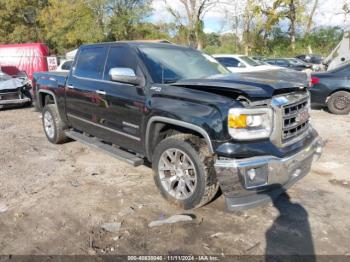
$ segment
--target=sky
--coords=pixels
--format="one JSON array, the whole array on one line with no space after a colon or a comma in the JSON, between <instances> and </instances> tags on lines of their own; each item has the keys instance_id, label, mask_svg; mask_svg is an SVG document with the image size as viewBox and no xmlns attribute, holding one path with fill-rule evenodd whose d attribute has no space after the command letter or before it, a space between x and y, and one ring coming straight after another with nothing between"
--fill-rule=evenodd
<instances>
[{"instance_id":1,"label":"sky","mask_svg":"<svg viewBox=\"0 0 350 262\"><path fill-rule=\"evenodd\" d=\"M341 13L344 0L319 0L319 7L315 13L314 20L315 26L339 26L342 28L346 28L350 24L345 21L344 17ZM227 5L220 5L207 12L204 18L205 32L209 33L211 32L222 33L231 29L224 12L230 12L234 7L227 7ZM151 19L156 22L161 21L165 21L169 22L173 19L166 10L166 7L163 0L155 0L153 3L154 13ZM167 1L170 5L181 13L185 13L181 5L178 0Z\"/></svg>"}]
</instances>

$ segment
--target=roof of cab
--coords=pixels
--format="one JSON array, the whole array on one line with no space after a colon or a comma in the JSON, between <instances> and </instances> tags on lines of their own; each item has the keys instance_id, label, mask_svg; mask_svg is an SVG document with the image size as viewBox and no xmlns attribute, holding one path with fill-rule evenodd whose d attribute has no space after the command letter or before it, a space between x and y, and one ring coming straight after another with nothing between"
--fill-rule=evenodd
<instances>
[{"instance_id":1,"label":"roof of cab","mask_svg":"<svg viewBox=\"0 0 350 262\"><path fill-rule=\"evenodd\" d=\"M179 45L177 45L166 40L137 40L133 41L125 41L105 42L101 43L85 44L81 46L95 46L108 45L119 44L123 44L135 47L159 47L157 48L163 47L167 47L186 48L190 48L190 47Z\"/></svg>"}]
</instances>

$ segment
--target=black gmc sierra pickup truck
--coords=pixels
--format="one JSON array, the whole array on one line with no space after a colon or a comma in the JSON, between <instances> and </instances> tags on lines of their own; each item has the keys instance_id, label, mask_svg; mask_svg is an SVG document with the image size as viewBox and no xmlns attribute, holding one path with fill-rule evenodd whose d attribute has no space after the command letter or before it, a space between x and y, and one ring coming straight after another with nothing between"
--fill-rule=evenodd
<instances>
[{"instance_id":1,"label":"black gmc sierra pickup truck","mask_svg":"<svg viewBox=\"0 0 350 262\"><path fill-rule=\"evenodd\" d=\"M136 42L116 42L80 46L70 73L36 73L33 82L37 106L42 110L44 132L51 143L63 143L70 138L93 146L136 166L148 161L153 165L155 182L164 197L185 209L197 208L211 201L221 187L229 210L238 210L253 207L269 201L280 194L309 172L314 156L320 156L322 149L322 141L310 124L309 113L310 101L306 83L255 78L231 74L212 57L192 49L171 44Z\"/></svg>"}]
</instances>

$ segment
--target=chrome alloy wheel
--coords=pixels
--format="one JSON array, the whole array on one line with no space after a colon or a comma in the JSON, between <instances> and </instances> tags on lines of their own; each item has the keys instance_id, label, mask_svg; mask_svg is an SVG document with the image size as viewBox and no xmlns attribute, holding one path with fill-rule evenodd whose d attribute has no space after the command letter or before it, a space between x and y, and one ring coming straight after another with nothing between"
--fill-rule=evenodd
<instances>
[{"instance_id":1,"label":"chrome alloy wheel","mask_svg":"<svg viewBox=\"0 0 350 262\"><path fill-rule=\"evenodd\" d=\"M54 127L53 118L50 112L46 111L44 115L44 125L45 131L48 137L52 139L54 137L55 131Z\"/></svg>"},{"instance_id":2,"label":"chrome alloy wheel","mask_svg":"<svg viewBox=\"0 0 350 262\"><path fill-rule=\"evenodd\" d=\"M197 175L195 167L191 159L186 153L179 149L171 148L163 152L159 161L158 166L158 171L160 179L162 186L170 195L178 200L184 200L190 197L194 192L196 187L197 181Z\"/></svg>"}]
</instances>

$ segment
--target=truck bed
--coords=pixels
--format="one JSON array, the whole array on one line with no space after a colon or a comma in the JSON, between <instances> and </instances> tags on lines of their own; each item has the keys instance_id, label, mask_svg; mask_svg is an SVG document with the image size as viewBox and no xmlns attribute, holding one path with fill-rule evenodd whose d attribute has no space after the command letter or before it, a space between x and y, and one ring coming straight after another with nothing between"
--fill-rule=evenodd
<instances>
[{"instance_id":1,"label":"truck bed","mask_svg":"<svg viewBox=\"0 0 350 262\"><path fill-rule=\"evenodd\" d=\"M44 79L48 80L48 85L49 83L51 84L57 86L55 87L64 85L69 72L37 72L39 73L34 73L34 81L37 82L39 78L40 79Z\"/></svg>"}]
</instances>

